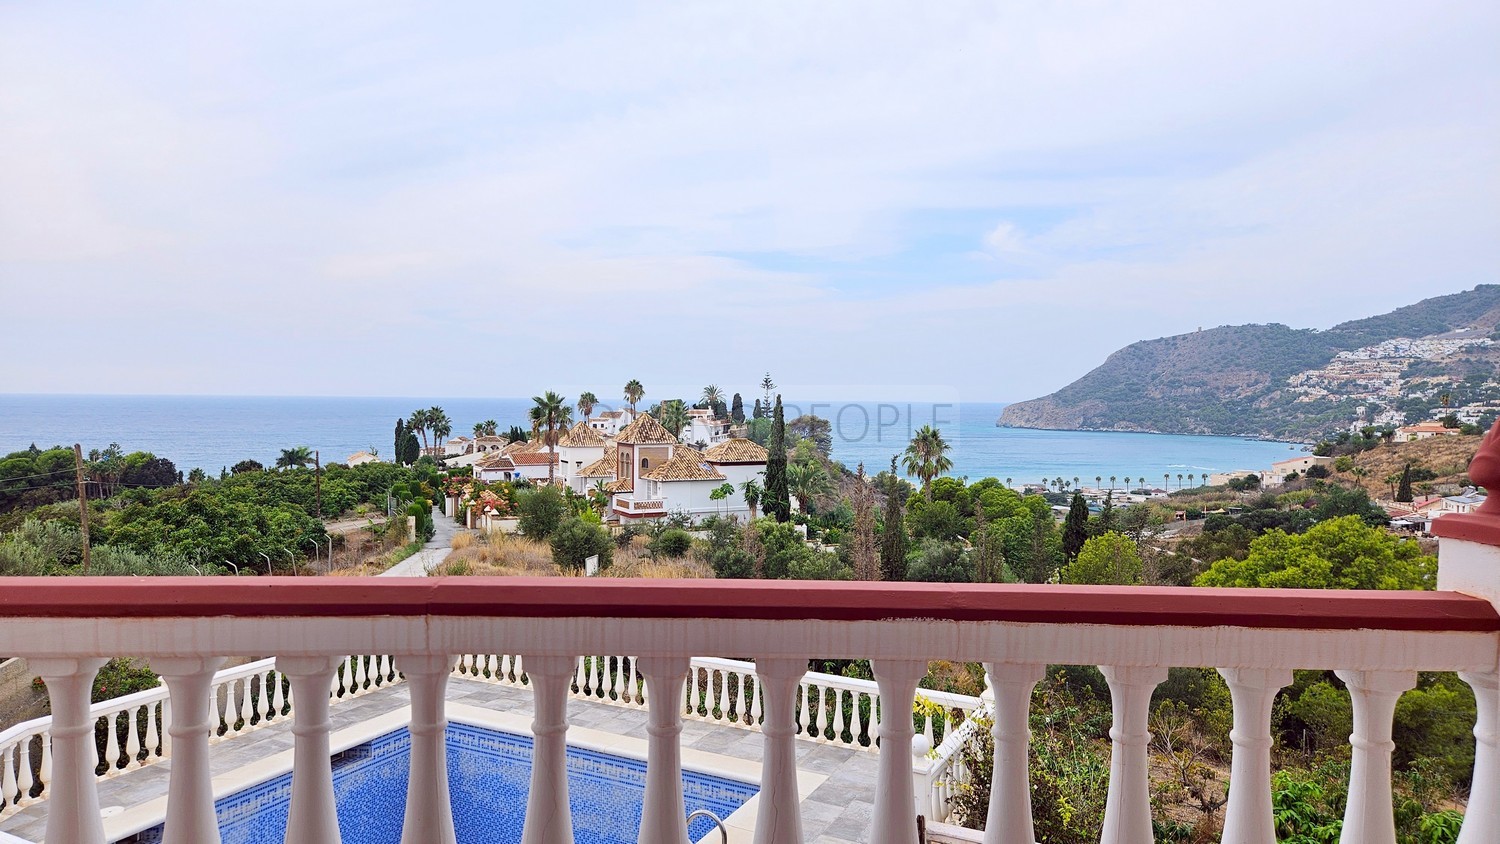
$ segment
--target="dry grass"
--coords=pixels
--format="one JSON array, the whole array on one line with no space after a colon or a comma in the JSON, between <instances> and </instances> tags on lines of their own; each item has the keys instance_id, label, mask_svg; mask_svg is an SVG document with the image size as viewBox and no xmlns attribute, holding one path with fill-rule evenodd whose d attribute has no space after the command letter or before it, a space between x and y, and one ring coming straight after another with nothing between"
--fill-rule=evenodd
<instances>
[{"instance_id":1,"label":"dry grass","mask_svg":"<svg viewBox=\"0 0 1500 844\"><path fill-rule=\"evenodd\" d=\"M467 532L463 532L454 535L450 542L450 547L455 551L466 549L474 545L476 541L475 535Z\"/></svg>"},{"instance_id":2,"label":"dry grass","mask_svg":"<svg viewBox=\"0 0 1500 844\"><path fill-rule=\"evenodd\" d=\"M479 576L502 577L513 576L548 577L581 576L581 572L565 570L553 563L549 544L524 537L496 531L485 534L458 534L452 542L453 551L431 574L445 576ZM652 559L646 548L646 537L636 537L626 548L614 550L611 567L602 572L603 576L626 578L713 578L712 568L690 557L679 560Z\"/></svg>"},{"instance_id":3,"label":"dry grass","mask_svg":"<svg viewBox=\"0 0 1500 844\"><path fill-rule=\"evenodd\" d=\"M1372 496L1388 500L1391 496L1390 486L1383 481L1387 476L1400 473L1406 464L1431 470L1439 476L1435 479L1415 485L1420 488L1460 484L1467 481L1467 467L1477 450L1482 437L1458 435L1434 437L1410 443L1388 443L1353 457L1355 465L1364 469L1367 474L1358 480ZM1353 476L1337 472L1336 477L1346 481L1356 480Z\"/></svg>"}]
</instances>

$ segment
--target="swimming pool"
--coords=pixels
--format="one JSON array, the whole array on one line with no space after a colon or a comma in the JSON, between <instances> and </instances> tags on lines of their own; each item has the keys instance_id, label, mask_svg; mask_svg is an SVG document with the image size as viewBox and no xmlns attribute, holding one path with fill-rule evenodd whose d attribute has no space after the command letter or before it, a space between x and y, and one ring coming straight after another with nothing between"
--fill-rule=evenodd
<instances>
[{"instance_id":1,"label":"swimming pool","mask_svg":"<svg viewBox=\"0 0 1500 844\"><path fill-rule=\"evenodd\" d=\"M446 729L447 764L456 836L459 844L481 844L519 840L523 829L530 778L532 742L531 737L462 723L450 723ZM405 804L411 738L403 727L334 756L334 785L343 844L399 844ZM645 763L636 759L570 746L568 750L568 781L576 844L635 844L645 789ZM284 774L217 800L216 807L223 844L280 844L284 838L290 801L291 774ZM682 781L687 812L705 808L724 819L757 793L758 785L686 770ZM690 828L692 841L708 834L714 825L701 817ZM161 826L126 840L154 844L161 842Z\"/></svg>"}]
</instances>

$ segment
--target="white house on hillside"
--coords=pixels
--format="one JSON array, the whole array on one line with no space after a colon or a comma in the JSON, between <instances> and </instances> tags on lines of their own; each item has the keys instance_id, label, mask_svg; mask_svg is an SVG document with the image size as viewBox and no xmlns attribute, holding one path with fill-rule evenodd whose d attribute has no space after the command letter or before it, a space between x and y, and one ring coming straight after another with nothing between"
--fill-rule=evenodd
<instances>
[{"instance_id":1,"label":"white house on hillside","mask_svg":"<svg viewBox=\"0 0 1500 844\"><path fill-rule=\"evenodd\" d=\"M603 457L607 442L604 436L586 422L580 421L559 438L557 445L558 459L558 477L566 484L578 492L584 491L576 481L577 475L583 468L591 465Z\"/></svg>"},{"instance_id":2,"label":"white house on hillside","mask_svg":"<svg viewBox=\"0 0 1500 844\"><path fill-rule=\"evenodd\" d=\"M474 441L468 437L460 435L447 440L443 443L443 457L456 457L467 453L474 448Z\"/></svg>"},{"instance_id":3,"label":"white house on hillside","mask_svg":"<svg viewBox=\"0 0 1500 844\"><path fill-rule=\"evenodd\" d=\"M604 436L611 438L630 425L635 420L632 412L628 408L619 410L603 411L588 420L589 426Z\"/></svg>"},{"instance_id":4,"label":"white house on hillside","mask_svg":"<svg viewBox=\"0 0 1500 844\"><path fill-rule=\"evenodd\" d=\"M718 444L728 439L730 435L730 420L715 419L712 410L695 408L688 410L687 424L680 433L680 438L683 442L693 444L702 443L706 447Z\"/></svg>"}]
</instances>

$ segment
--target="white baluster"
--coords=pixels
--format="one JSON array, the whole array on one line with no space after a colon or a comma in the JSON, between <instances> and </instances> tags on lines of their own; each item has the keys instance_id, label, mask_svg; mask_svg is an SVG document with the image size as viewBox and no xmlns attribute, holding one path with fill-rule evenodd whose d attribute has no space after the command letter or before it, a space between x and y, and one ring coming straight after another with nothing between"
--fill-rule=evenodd
<instances>
[{"instance_id":1,"label":"white baluster","mask_svg":"<svg viewBox=\"0 0 1500 844\"><path fill-rule=\"evenodd\" d=\"M760 730L765 707L764 692L762 685L762 678L757 667L757 673L752 676L749 700L750 704L748 711L750 728Z\"/></svg>"},{"instance_id":2,"label":"white baluster","mask_svg":"<svg viewBox=\"0 0 1500 844\"><path fill-rule=\"evenodd\" d=\"M1459 675L1473 689L1476 698L1477 716L1474 732L1476 739L1476 757L1468 805L1457 844L1490 844L1500 839L1500 674L1492 672L1481 674L1464 672Z\"/></svg>"},{"instance_id":3,"label":"white baluster","mask_svg":"<svg viewBox=\"0 0 1500 844\"><path fill-rule=\"evenodd\" d=\"M994 746L991 792L983 844L1034 844L1035 840L1029 778L1029 706L1034 686L1044 677L1045 665L985 663L985 670L996 701L992 727Z\"/></svg>"},{"instance_id":4,"label":"white baluster","mask_svg":"<svg viewBox=\"0 0 1500 844\"><path fill-rule=\"evenodd\" d=\"M141 731L142 727L139 717L141 707L130 707L124 714L126 721L126 770L140 767L142 763L139 757L142 746Z\"/></svg>"},{"instance_id":5,"label":"white baluster","mask_svg":"<svg viewBox=\"0 0 1500 844\"><path fill-rule=\"evenodd\" d=\"M799 806L800 800L797 786L795 709L798 689L807 668L807 660L790 658L761 658L756 660L757 684L765 686L762 701L764 716L760 800L762 810L757 815L753 844L796 844L803 840Z\"/></svg>"},{"instance_id":6,"label":"white baluster","mask_svg":"<svg viewBox=\"0 0 1500 844\"><path fill-rule=\"evenodd\" d=\"M708 708L710 718L715 721L721 720L727 716L727 698L728 674L720 669L715 669L710 672L708 693L712 696L711 704Z\"/></svg>"},{"instance_id":7,"label":"white baluster","mask_svg":"<svg viewBox=\"0 0 1500 844\"><path fill-rule=\"evenodd\" d=\"M524 661L521 655L516 655L514 659L514 667L516 684L521 685L525 676L525 672Z\"/></svg>"},{"instance_id":8,"label":"white baluster","mask_svg":"<svg viewBox=\"0 0 1500 844\"><path fill-rule=\"evenodd\" d=\"M1113 721L1110 731L1112 742L1110 774L1101 844L1147 844L1153 840L1148 772L1150 734L1147 729L1151 694L1168 675L1168 668L1155 666L1100 666L1110 688L1113 711Z\"/></svg>"},{"instance_id":9,"label":"white baluster","mask_svg":"<svg viewBox=\"0 0 1500 844\"><path fill-rule=\"evenodd\" d=\"M925 661L872 659L872 667L879 690L881 707L890 707L879 727L880 744L871 843L876 844L916 844L915 798L912 771L913 709L917 684L926 675L927 667Z\"/></svg>"},{"instance_id":10,"label":"white baluster","mask_svg":"<svg viewBox=\"0 0 1500 844\"><path fill-rule=\"evenodd\" d=\"M32 801L31 792L36 782L32 769L31 756L32 738L28 737L18 745L18 793L17 804L24 805Z\"/></svg>"},{"instance_id":11,"label":"white baluster","mask_svg":"<svg viewBox=\"0 0 1500 844\"><path fill-rule=\"evenodd\" d=\"M843 737L847 724L843 703L845 699L845 690L834 688L834 743L845 744Z\"/></svg>"},{"instance_id":12,"label":"white baluster","mask_svg":"<svg viewBox=\"0 0 1500 844\"><path fill-rule=\"evenodd\" d=\"M344 685L345 679L352 676L353 667L348 656L340 659L330 680L329 693L330 698L339 697Z\"/></svg>"},{"instance_id":13,"label":"white baluster","mask_svg":"<svg viewBox=\"0 0 1500 844\"><path fill-rule=\"evenodd\" d=\"M402 844L454 844L455 838L445 752L446 744L445 689L455 661L453 656L423 654L401 657L401 668L411 688L412 713L410 722L411 748L406 806L401 839Z\"/></svg>"},{"instance_id":14,"label":"white baluster","mask_svg":"<svg viewBox=\"0 0 1500 844\"><path fill-rule=\"evenodd\" d=\"M1398 671L1338 671L1334 672L1346 683L1352 699L1354 732L1349 739L1353 748L1348 796L1340 844L1396 844L1391 784L1392 724L1396 704L1401 694L1416 685L1416 672Z\"/></svg>"},{"instance_id":15,"label":"white baluster","mask_svg":"<svg viewBox=\"0 0 1500 844\"><path fill-rule=\"evenodd\" d=\"M616 662L614 682L614 687L617 701L624 702L628 700L628 695L627 688L624 677L624 673L626 666L626 658L622 656L616 658Z\"/></svg>"},{"instance_id":16,"label":"white baluster","mask_svg":"<svg viewBox=\"0 0 1500 844\"><path fill-rule=\"evenodd\" d=\"M375 658L378 669L378 676L379 684L383 686L390 683L394 674L394 662L392 657L385 655L379 655ZM451 663L448 670L451 672Z\"/></svg>"},{"instance_id":17,"label":"white baluster","mask_svg":"<svg viewBox=\"0 0 1500 844\"><path fill-rule=\"evenodd\" d=\"M285 844L339 844L340 839L333 788L329 740L329 698L324 692L342 659L338 657L277 657L276 668L288 677L292 688L294 749L294 763L291 799Z\"/></svg>"},{"instance_id":18,"label":"white baluster","mask_svg":"<svg viewBox=\"0 0 1500 844\"><path fill-rule=\"evenodd\" d=\"M28 665L46 684L51 704L53 753L55 758L55 775L51 781L45 840L46 844L105 844L97 792L94 730L96 719L90 716L90 693L94 676L107 660L100 658L78 659L34 659Z\"/></svg>"},{"instance_id":19,"label":"white baluster","mask_svg":"<svg viewBox=\"0 0 1500 844\"><path fill-rule=\"evenodd\" d=\"M1292 682L1292 671L1285 669L1242 669L1218 669L1228 684L1232 700L1234 723L1230 736L1234 748L1231 761L1230 788L1222 838L1224 844L1275 844L1276 840L1270 785L1271 748L1270 721L1275 697L1278 691Z\"/></svg>"},{"instance_id":20,"label":"white baluster","mask_svg":"<svg viewBox=\"0 0 1500 844\"><path fill-rule=\"evenodd\" d=\"M0 780L0 808L19 802L19 789L15 772L16 761L26 755L18 752L19 745L0 749ZM27 758L27 766L29 769L29 758Z\"/></svg>"},{"instance_id":21,"label":"white baluster","mask_svg":"<svg viewBox=\"0 0 1500 844\"><path fill-rule=\"evenodd\" d=\"M191 657L159 658L151 659L151 668L163 676L174 703L172 720L167 724L167 731L175 740L175 755L170 769L166 816L163 844L216 844L220 841L213 796L209 755L209 739L211 731L210 708L214 672L224 663L224 659Z\"/></svg>"},{"instance_id":22,"label":"white baluster","mask_svg":"<svg viewBox=\"0 0 1500 844\"><path fill-rule=\"evenodd\" d=\"M39 767L38 777L45 790L53 781L53 757L51 731L41 735L41 759Z\"/></svg>"},{"instance_id":23,"label":"white baluster","mask_svg":"<svg viewBox=\"0 0 1500 844\"><path fill-rule=\"evenodd\" d=\"M687 686L687 709L690 717L696 718L698 714L699 704L702 695L700 685L700 670L690 665Z\"/></svg>"},{"instance_id":24,"label":"white baluster","mask_svg":"<svg viewBox=\"0 0 1500 844\"><path fill-rule=\"evenodd\" d=\"M106 764L105 776L113 776L119 769L119 761L123 753L123 749L119 734L119 713L113 713L102 717L106 726L105 758L101 760Z\"/></svg>"},{"instance_id":25,"label":"white baluster","mask_svg":"<svg viewBox=\"0 0 1500 844\"><path fill-rule=\"evenodd\" d=\"M286 702L283 676L280 672L272 671L273 685L272 689L273 701L273 711L276 718L281 718L286 709Z\"/></svg>"},{"instance_id":26,"label":"white baluster","mask_svg":"<svg viewBox=\"0 0 1500 844\"><path fill-rule=\"evenodd\" d=\"M922 734L929 748L936 747L936 743L934 740L935 718L933 708L924 708L923 715L923 727Z\"/></svg>"},{"instance_id":27,"label":"white baluster","mask_svg":"<svg viewBox=\"0 0 1500 844\"><path fill-rule=\"evenodd\" d=\"M578 656L576 664L576 668L573 681L579 695L581 696L586 693L586 657Z\"/></svg>"},{"instance_id":28,"label":"white baluster","mask_svg":"<svg viewBox=\"0 0 1500 844\"><path fill-rule=\"evenodd\" d=\"M248 730L251 726L251 720L253 716L253 708L251 678L247 676L241 680L240 686L241 692L239 712L239 719L242 723L241 729Z\"/></svg>"},{"instance_id":29,"label":"white baluster","mask_svg":"<svg viewBox=\"0 0 1500 844\"><path fill-rule=\"evenodd\" d=\"M160 738L157 719L158 715L158 704L152 703L146 705L146 761L151 761L153 757L159 756L158 750Z\"/></svg>"},{"instance_id":30,"label":"white baluster","mask_svg":"<svg viewBox=\"0 0 1500 844\"><path fill-rule=\"evenodd\" d=\"M572 658L553 656L527 658L532 684L534 704L532 770L522 844L572 844L573 838L567 781L566 739L569 683L575 664Z\"/></svg>"},{"instance_id":31,"label":"white baluster","mask_svg":"<svg viewBox=\"0 0 1500 844\"><path fill-rule=\"evenodd\" d=\"M674 706L657 706L648 711L648 758L643 813L638 839L639 844L689 844L682 784L681 750L679 742L682 725L680 711ZM654 656L641 659L641 667L654 699L665 701L679 700L690 662L688 657Z\"/></svg>"}]
</instances>

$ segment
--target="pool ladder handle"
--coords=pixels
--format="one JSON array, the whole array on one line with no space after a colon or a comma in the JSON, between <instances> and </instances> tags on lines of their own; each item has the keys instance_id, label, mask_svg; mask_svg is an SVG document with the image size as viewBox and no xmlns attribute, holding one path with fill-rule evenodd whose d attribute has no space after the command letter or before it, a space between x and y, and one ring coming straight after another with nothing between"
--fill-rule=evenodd
<instances>
[{"instance_id":1,"label":"pool ladder handle","mask_svg":"<svg viewBox=\"0 0 1500 844\"><path fill-rule=\"evenodd\" d=\"M712 820L717 827L721 834L721 840L722 844L728 844L728 837L727 830L720 818L710 811L705 809L700 809L694 811L688 815L686 820L689 825L696 817L703 816Z\"/></svg>"}]
</instances>

